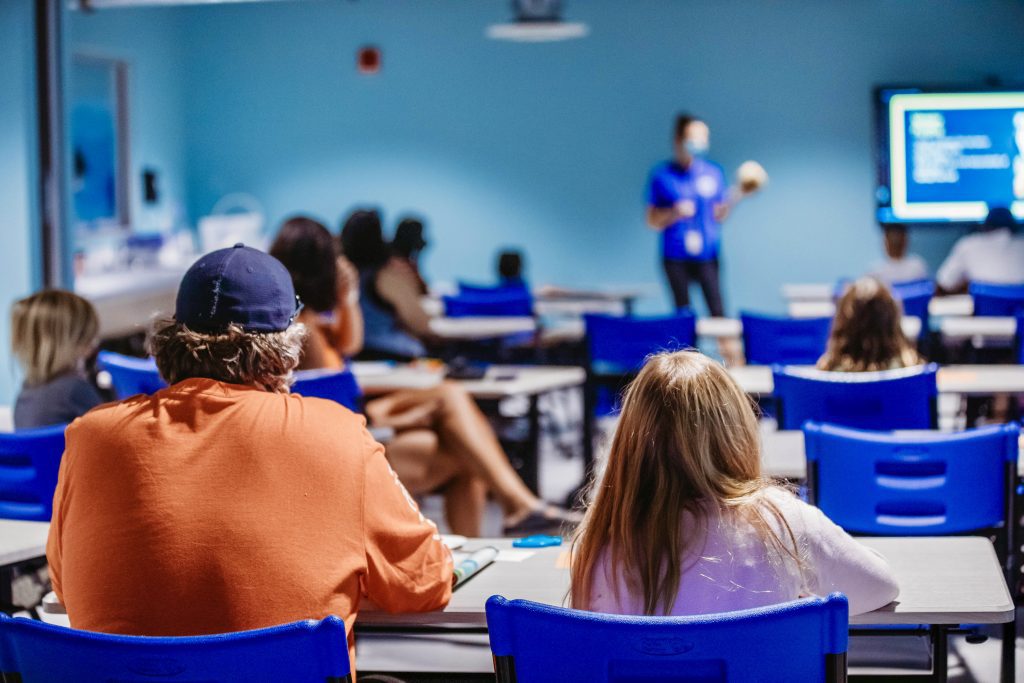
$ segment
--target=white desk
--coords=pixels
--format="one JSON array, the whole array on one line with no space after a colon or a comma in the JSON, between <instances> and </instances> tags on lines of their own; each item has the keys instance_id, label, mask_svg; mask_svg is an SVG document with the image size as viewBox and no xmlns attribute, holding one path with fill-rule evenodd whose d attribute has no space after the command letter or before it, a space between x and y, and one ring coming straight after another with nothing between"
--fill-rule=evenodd
<instances>
[{"instance_id":1,"label":"white desk","mask_svg":"<svg viewBox=\"0 0 1024 683\"><path fill-rule=\"evenodd\" d=\"M475 380L458 380L474 398L487 400L507 398L514 396L530 396L582 385L586 378L585 369L574 366L503 366L496 365L488 367L485 378ZM381 364L373 362L367 363L353 362L351 368L365 394L380 394L402 389L431 388L444 380L442 371L403 365L386 368Z\"/></svg>"},{"instance_id":2,"label":"white desk","mask_svg":"<svg viewBox=\"0 0 1024 683\"><path fill-rule=\"evenodd\" d=\"M45 522L34 522L0 519L0 567L9 566L45 556L49 524Z\"/></svg>"},{"instance_id":3,"label":"white desk","mask_svg":"<svg viewBox=\"0 0 1024 683\"><path fill-rule=\"evenodd\" d=\"M969 295L954 295L943 297L933 297L929 304L929 314L934 317L972 316L973 312L973 298ZM835 304L831 294L818 299L790 299L786 308L790 316L799 318L816 317L831 317L835 311Z\"/></svg>"},{"instance_id":4,"label":"white desk","mask_svg":"<svg viewBox=\"0 0 1024 683\"><path fill-rule=\"evenodd\" d=\"M552 287L540 287L533 292L535 314L543 316L555 316L578 317L588 314L624 315L631 312L635 301L643 296L643 292L639 290L581 290ZM430 317L444 317L444 305L440 294L432 294L421 297L421 306Z\"/></svg>"},{"instance_id":5,"label":"white desk","mask_svg":"<svg viewBox=\"0 0 1024 683\"><path fill-rule=\"evenodd\" d=\"M940 368L937 377L939 393L969 395L991 395L1001 393L1024 393L1024 365L951 365ZM728 369L731 375L747 393L758 395L772 395L774 386L771 367L749 365Z\"/></svg>"},{"instance_id":6,"label":"white desk","mask_svg":"<svg viewBox=\"0 0 1024 683\"><path fill-rule=\"evenodd\" d=\"M478 341L534 332L537 328L537 321L532 317L481 317L438 317L430 320L430 329L433 334L443 339L454 341Z\"/></svg>"},{"instance_id":7,"label":"white desk","mask_svg":"<svg viewBox=\"0 0 1024 683\"><path fill-rule=\"evenodd\" d=\"M782 297L788 302L817 301L831 301L834 296L836 285L833 283L794 283L790 284L784 284L781 288Z\"/></svg>"},{"instance_id":8,"label":"white desk","mask_svg":"<svg viewBox=\"0 0 1024 683\"><path fill-rule=\"evenodd\" d=\"M879 551L889 560L900 584L900 595L897 601L876 611L850 618L852 624L997 624L1012 621L1013 605L992 545L987 539L970 537L916 537L912 538L861 538L862 543ZM511 599L520 598L553 605L563 605L569 589L567 547L539 549L523 562L496 562L458 589L446 609L420 614L388 614L372 610L360 611L356 624L357 631L362 627L395 629L436 626L486 627L485 602L490 595L499 594ZM511 548L511 539L473 540L465 546L471 550L486 544L506 549Z\"/></svg>"},{"instance_id":9,"label":"white desk","mask_svg":"<svg viewBox=\"0 0 1024 683\"><path fill-rule=\"evenodd\" d=\"M1011 342L1017 334L1017 326L1016 319L1012 317L980 316L951 316L943 318L940 322L940 331L945 340L963 340L968 339L975 340L980 345L985 342Z\"/></svg>"},{"instance_id":10,"label":"white desk","mask_svg":"<svg viewBox=\"0 0 1024 683\"><path fill-rule=\"evenodd\" d=\"M176 294L181 279L188 265L177 268L159 267L98 275L79 276L75 282L75 292L89 300L96 308L100 323L99 337L106 338L124 336L138 332L145 332L152 319L158 315L168 315L173 313Z\"/></svg>"}]
</instances>

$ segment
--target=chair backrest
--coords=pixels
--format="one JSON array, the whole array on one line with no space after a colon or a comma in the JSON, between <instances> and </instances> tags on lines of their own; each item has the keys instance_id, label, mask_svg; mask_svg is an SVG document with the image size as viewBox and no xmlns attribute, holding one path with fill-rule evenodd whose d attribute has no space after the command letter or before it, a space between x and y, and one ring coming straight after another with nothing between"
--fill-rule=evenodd
<instances>
[{"instance_id":1,"label":"chair backrest","mask_svg":"<svg viewBox=\"0 0 1024 683\"><path fill-rule=\"evenodd\" d=\"M784 364L804 365L816 363L826 349L832 322L831 317L813 318L800 318L778 317L747 312L741 312L741 316L746 363L759 365Z\"/></svg>"},{"instance_id":2,"label":"chair backrest","mask_svg":"<svg viewBox=\"0 0 1024 683\"><path fill-rule=\"evenodd\" d=\"M835 593L826 598L817 597L756 609L720 614L680 617L651 617L608 615L492 596L485 605L490 639L498 681L571 681L639 683L643 681L706 683L733 681L792 681L813 682L845 680L848 633L848 608L845 596Z\"/></svg>"},{"instance_id":3,"label":"chair backrest","mask_svg":"<svg viewBox=\"0 0 1024 683\"><path fill-rule=\"evenodd\" d=\"M1024 285L1006 285L976 282L969 284L969 292L973 299L975 316L1013 316L1024 310Z\"/></svg>"},{"instance_id":4,"label":"chair backrest","mask_svg":"<svg viewBox=\"0 0 1024 683\"><path fill-rule=\"evenodd\" d=\"M827 422L854 428L880 430L901 429L929 429L935 426L935 413L937 364L877 372L829 372L806 368L777 366L773 369L774 389L779 429L799 429L806 421Z\"/></svg>"},{"instance_id":5,"label":"chair backrest","mask_svg":"<svg viewBox=\"0 0 1024 683\"><path fill-rule=\"evenodd\" d=\"M1020 428L1015 423L955 433L893 433L861 431L826 424L808 423L804 427L805 449L809 467L809 493L812 501L835 522L851 533L886 535L920 535L953 534L990 529L1003 525L1012 517L1012 494L1018 457Z\"/></svg>"},{"instance_id":6,"label":"chair backrest","mask_svg":"<svg viewBox=\"0 0 1024 683\"><path fill-rule=\"evenodd\" d=\"M51 518L53 497L57 482L59 467L65 444L64 435L66 425L56 425L0 434L0 518L20 520L49 522Z\"/></svg>"},{"instance_id":7,"label":"chair backrest","mask_svg":"<svg viewBox=\"0 0 1024 683\"><path fill-rule=\"evenodd\" d=\"M930 325L929 308L930 302L934 295L935 285L931 280L924 279L892 283L891 288L894 296L901 301L904 315L920 318L922 324L921 329L923 334L927 334Z\"/></svg>"},{"instance_id":8,"label":"chair backrest","mask_svg":"<svg viewBox=\"0 0 1024 683\"><path fill-rule=\"evenodd\" d=\"M348 369L338 371L296 371L295 376L295 381L290 391L301 396L322 398L335 401L355 412L361 412L362 393L354 374Z\"/></svg>"},{"instance_id":9,"label":"chair backrest","mask_svg":"<svg viewBox=\"0 0 1024 683\"><path fill-rule=\"evenodd\" d=\"M162 379L152 358L136 358L108 351L102 351L98 354L97 361L98 366L110 374L112 385L116 396L121 399L140 394L151 394L166 387L166 382Z\"/></svg>"},{"instance_id":10,"label":"chair backrest","mask_svg":"<svg viewBox=\"0 0 1024 683\"><path fill-rule=\"evenodd\" d=\"M8 676L5 680L81 683L100 681L127 683L175 682L284 681L299 683L339 683L351 680L344 621L332 615L320 621L303 621L257 630L204 636L156 637L114 635L72 629L31 620L0 615L0 669Z\"/></svg>"},{"instance_id":11,"label":"chair backrest","mask_svg":"<svg viewBox=\"0 0 1024 683\"><path fill-rule=\"evenodd\" d=\"M644 318L589 314L584 315L587 342L591 369L598 372L621 373L630 373L640 368L648 356L659 351L684 349L694 347L696 340L696 316L690 311L683 309L671 316Z\"/></svg>"},{"instance_id":12,"label":"chair backrest","mask_svg":"<svg viewBox=\"0 0 1024 683\"><path fill-rule=\"evenodd\" d=\"M531 294L524 289L512 289L485 293L461 293L457 295L442 297L446 316L451 317L490 316L505 316L509 317L532 316L533 312L533 303Z\"/></svg>"},{"instance_id":13,"label":"chair backrest","mask_svg":"<svg viewBox=\"0 0 1024 683\"><path fill-rule=\"evenodd\" d=\"M516 294L530 296L530 291L525 282L521 281L510 283L504 283L496 285L482 285L465 282L460 280L457 283L459 294L499 295Z\"/></svg>"},{"instance_id":14,"label":"chair backrest","mask_svg":"<svg viewBox=\"0 0 1024 683\"><path fill-rule=\"evenodd\" d=\"M1016 343L1018 363L1024 364L1024 311L1022 311L1017 313L1017 324Z\"/></svg>"}]
</instances>

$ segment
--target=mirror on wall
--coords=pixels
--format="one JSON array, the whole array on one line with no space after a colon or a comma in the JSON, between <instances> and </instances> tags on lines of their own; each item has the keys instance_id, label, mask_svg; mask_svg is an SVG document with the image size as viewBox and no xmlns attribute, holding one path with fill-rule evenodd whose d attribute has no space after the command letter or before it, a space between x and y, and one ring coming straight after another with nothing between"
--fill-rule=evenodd
<instances>
[{"instance_id":1,"label":"mirror on wall","mask_svg":"<svg viewBox=\"0 0 1024 683\"><path fill-rule=\"evenodd\" d=\"M121 60L75 53L71 59L69 115L70 133L72 212L76 233L97 233L126 228L130 223L128 183L128 158L127 65Z\"/></svg>"}]
</instances>

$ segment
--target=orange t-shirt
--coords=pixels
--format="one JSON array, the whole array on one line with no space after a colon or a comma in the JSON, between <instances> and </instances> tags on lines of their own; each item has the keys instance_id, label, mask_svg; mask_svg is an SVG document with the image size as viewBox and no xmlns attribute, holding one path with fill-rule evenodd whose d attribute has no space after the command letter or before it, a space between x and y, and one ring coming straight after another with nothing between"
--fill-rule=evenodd
<instances>
[{"instance_id":1,"label":"orange t-shirt","mask_svg":"<svg viewBox=\"0 0 1024 683\"><path fill-rule=\"evenodd\" d=\"M332 402L194 378L154 394L98 407L68 426L47 549L52 583L75 628L118 634L185 635L239 631L334 614L345 620L352 656L352 627L363 595L387 611L425 611L443 607L451 597L452 561L433 524L424 518L385 460L382 447L367 433L363 418Z\"/></svg>"}]
</instances>

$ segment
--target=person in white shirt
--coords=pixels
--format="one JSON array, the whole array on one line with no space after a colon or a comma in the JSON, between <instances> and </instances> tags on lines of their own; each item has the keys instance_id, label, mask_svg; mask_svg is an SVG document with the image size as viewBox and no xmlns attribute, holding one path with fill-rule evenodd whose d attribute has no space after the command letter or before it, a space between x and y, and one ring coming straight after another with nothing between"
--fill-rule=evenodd
<instances>
[{"instance_id":1,"label":"person in white shirt","mask_svg":"<svg viewBox=\"0 0 1024 683\"><path fill-rule=\"evenodd\" d=\"M907 227L902 224L888 224L883 226L885 258L873 263L867 274L886 284L900 283L926 279L929 275L927 266L923 258L916 254L908 253L908 234Z\"/></svg>"},{"instance_id":2,"label":"person in white shirt","mask_svg":"<svg viewBox=\"0 0 1024 683\"><path fill-rule=\"evenodd\" d=\"M997 284L1024 284L1024 237L1014 233L1018 224L1010 209L997 207L990 210L980 230L957 241L937 273L936 284L941 293L950 294L966 292L968 284L972 282L983 282Z\"/></svg>"},{"instance_id":3,"label":"person in white shirt","mask_svg":"<svg viewBox=\"0 0 1024 683\"><path fill-rule=\"evenodd\" d=\"M693 350L659 354L649 359L627 391L605 472L595 488L597 493L574 540L571 563L571 603L573 608L632 615L693 615L754 608L837 591L847 595L851 615L865 613L891 603L900 591L887 559L852 538L818 510L762 474L758 422L750 400L721 364Z\"/></svg>"}]
</instances>

